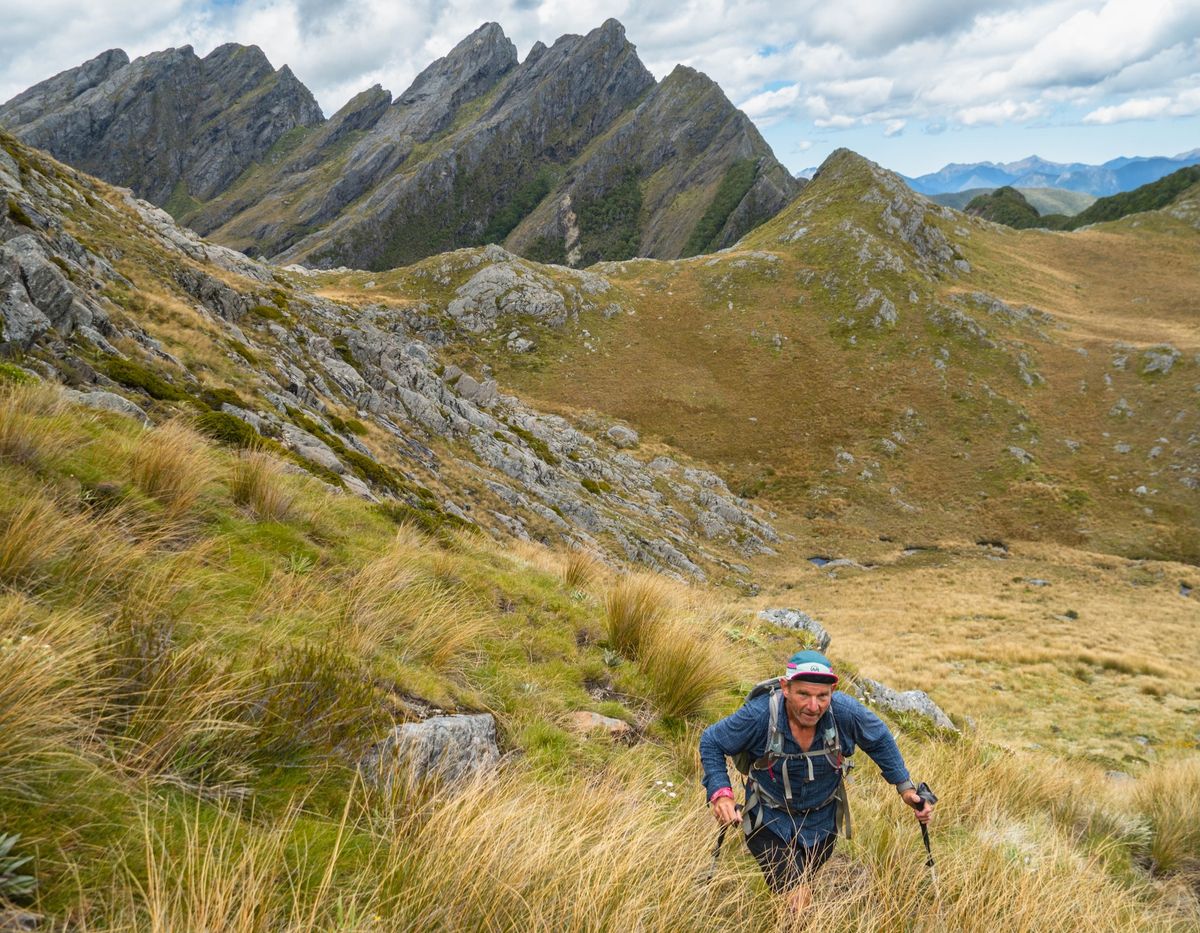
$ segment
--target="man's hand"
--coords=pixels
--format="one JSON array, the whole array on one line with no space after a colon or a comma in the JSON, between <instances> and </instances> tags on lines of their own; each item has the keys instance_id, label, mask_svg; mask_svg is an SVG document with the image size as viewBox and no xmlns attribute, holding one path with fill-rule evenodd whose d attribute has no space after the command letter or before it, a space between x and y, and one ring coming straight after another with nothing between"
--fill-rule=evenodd
<instances>
[{"instance_id":1,"label":"man's hand","mask_svg":"<svg viewBox=\"0 0 1200 933\"><path fill-rule=\"evenodd\" d=\"M740 823L742 816L732 797L724 796L719 798L713 803L712 810L714 817L720 826L724 826L734 823Z\"/></svg>"},{"instance_id":2,"label":"man's hand","mask_svg":"<svg viewBox=\"0 0 1200 933\"><path fill-rule=\"evenodd\" d=\"M909 789L901 795L904 802L914 809L916 819L921 823L928 825L931 821L934 807L918 795L917 790Z\"/></svg>"}]
</instances>

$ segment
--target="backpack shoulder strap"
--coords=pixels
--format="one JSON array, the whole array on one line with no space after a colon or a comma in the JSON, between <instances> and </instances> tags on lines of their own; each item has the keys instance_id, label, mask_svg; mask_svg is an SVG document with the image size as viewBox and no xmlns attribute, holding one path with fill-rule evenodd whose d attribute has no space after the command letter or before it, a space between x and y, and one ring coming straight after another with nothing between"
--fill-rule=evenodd
<instances>
[{"instance_id":1,"label":"backpack shoulder strap","mask_svg":"<svg viewBox=\"0 0 1200 933\"><path fill-rule=\"evenodd\" d=\"M782 732L779 726L784 697L781 690L776 690L771 694L769 703L770 713L767 749L769 755L782 755Z\"/></svg>"}]
</instances>

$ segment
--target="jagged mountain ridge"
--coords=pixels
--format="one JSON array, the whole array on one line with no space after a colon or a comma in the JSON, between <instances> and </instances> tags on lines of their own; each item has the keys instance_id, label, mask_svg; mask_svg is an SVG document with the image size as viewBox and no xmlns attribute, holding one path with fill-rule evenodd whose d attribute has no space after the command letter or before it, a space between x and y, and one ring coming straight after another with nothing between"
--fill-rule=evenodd
<instances>
[{"instance_id":1,"label":"jagged mountain ridge","mask_svg":"<svg viewBox=\"0 0 1200 933\"><path fill-rule=\"evenodd\" d=\"M0 124L16 128L22 139L85 171L134 190L156 204L167 205L175 198L210 198L225 189L290 130L318 124L323 119L313 96L285 66L275 71L258 48L226 44L200 59L189 46L154 53L130 62L124 52L115 49L23 93L0 109Z\"/></svg>"},{"instance_id":2,"label":"jagged mountain ridge","mask_svg":"<svg viewBox=\"0 0 1200 933\"><path fill-rule=\"evenodd\" d=\"M395 100L379 86L360 93L327 121L289 97L282 113L261 126L264 109L281 108L265 87L299 85L285 67L275 76L259 50L228 45L200 61L187 49L157 53L130 64L116 51L48 80L0 107L0 123L25 140L152 201L212 240L258 255L320 267L386 268L456 247L498 241L523 254L560 261L645 255L667 258L731 243L782 208L803 186L789 175L750 122L707 77L684 67L655 83L617 21L611 20L584 36L565 35L549 47L537 43L522 62L498 24L485 24L422 72ZM177 68L210 73L213 65L254 61L215 89L201 81L189 101L216 120L183 122L172 138L145 115L154 100L176 109ZM197 127L211 133L219 126L230 141L222 156L223 174L192 164L205 140L194 138ZM130 126L163 140L151 148L144 179L122 155L130 140ZM122 132L110 142L99 110ZM231 109L243 122L224 126L219 113ZM236 144L243 130L254 130L254 145ZM606 232L617 215L619 236Z\"/></svg>"},{"instance_id":3,"label":"jagged mountain ridge","mask_svg":"<svg viewBox=\"0 0 1200 933\"><path fill-rule=\"evenodd\" d=\"M952 163L935 172L915 177L904 177L905 182L917 192L928 195L965 191L974 188L993 189L1006 186L1017 188L1058 188L1090 194L1099 197L1127 191L1152 182L1181 168L1200 163L1200 150L1193 150L1173 157L1121 157L1096 165L1081 163L1056 163L1033 156L1010 163L979 162L962 164Z\"/></svg>"}]
</instances>

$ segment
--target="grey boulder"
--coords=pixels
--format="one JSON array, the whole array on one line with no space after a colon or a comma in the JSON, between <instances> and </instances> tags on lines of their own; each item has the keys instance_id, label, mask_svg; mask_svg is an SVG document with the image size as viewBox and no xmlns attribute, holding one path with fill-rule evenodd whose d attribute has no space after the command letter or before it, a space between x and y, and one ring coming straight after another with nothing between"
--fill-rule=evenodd
<instances>
[{"instance_id":1,"label":"grey boulder","mask_svg":"<svg viewBox=\"0 0 1200 933\"><path fill-rule=\"evenodd\" d=\"M759 611L759 618L772 624L802 632L808 633L814 640L816 649L823 652L827 650L831 642L831 637L820 622L801 610L785 608L772 608Z\"/></svg>"},{"instance_id":2,"label":"grey boulder","mask_svg":"<svg viewBox=\"0 0 1200 933\"><path fill-rule=\"evenodd\" d=\"M115 393L100 390L85 392L66 389L63 394L75 403L94 409L108 411L130 416L145 425L149 423L147 415L138 405Z\"/></svg>"},{"instance_id":3,"label":"grey boulder","mask_svg":"<svg viewBox=\"0 0 1200 933\"><path fill-rule=\"evenodd\" d=\"M496 738L495 720L491 714L436 716L420 722L408 723L395 727L389 736L369 750L359 765L369 781L389 787L401 774L417 782L435 776L451 785L490 772L497 767L500 756Z\"/></svg>"},{"instance_id":4,"label":"grey boulder","mask_svg":"<svg viewBox=\"0 0 1200 933\"><path fill-rule=\"evenodd\" d=\"M960 732L950 719L926 693L918 690L896 691L879 682L864 677L857 680L864 701L869 705L895 713L908 714L915 714L928 720L939 729L955 733Z\"/></svg>"}]
</instances>

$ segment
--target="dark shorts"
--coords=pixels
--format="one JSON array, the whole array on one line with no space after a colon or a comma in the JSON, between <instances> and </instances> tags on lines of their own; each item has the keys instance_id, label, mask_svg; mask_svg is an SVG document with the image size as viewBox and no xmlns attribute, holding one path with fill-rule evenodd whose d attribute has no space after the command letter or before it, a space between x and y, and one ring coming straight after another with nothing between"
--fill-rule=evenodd
<instances>
[{"instance_id":1,"label":"dark shorts","mask_svg":"<svg viewBox=\"0 0 1200 933\"><path fill-rule=\"evenodd\" d=\"M837 835L827 835L811 847L804 846L798 834L791 842L786 842L766 827L762 827L747 839L747 845L759 864L769 887L776 893L784 893L795 887L823 865L832 855Z\"/></svg>"}]
</instances>

